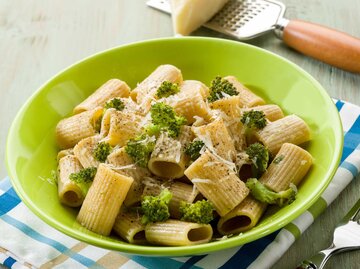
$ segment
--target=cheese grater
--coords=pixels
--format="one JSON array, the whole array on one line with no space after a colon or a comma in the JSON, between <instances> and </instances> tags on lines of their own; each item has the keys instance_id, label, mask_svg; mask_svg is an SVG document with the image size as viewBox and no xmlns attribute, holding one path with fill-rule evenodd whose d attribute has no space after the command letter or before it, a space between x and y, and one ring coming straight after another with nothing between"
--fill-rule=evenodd
<instances>
[{"instance_id":1,"label":"cheese grater","mask_svg":"<svg viewBox=\"0 0 360 269\"><path fill-rule=\"evenodd\" d=\"M243 41L253 38L270 31L274 31L277 37L283 40L287 45L304 54L334 66L351 72L360 73L360 39L327 27L312 23L299 20L289 20L283 17L286 9L284 4L278 1L272 0L229 0L219 12L203 26ZM147 5L167 13L171 13L170 0L148 0Z\"/></svg>"},{"instance_id":2,"label":"cheese grater","mask_svg":"<svg viewBox=\"0 0 360 269\"><path fill-rule=\"evenodd\" d=\"M286 8L284 4L278 1L262 0L230 0L213 18L204 25L205 27L241 40L247 40L258 36L269 31L278 29L280 30L275 32L281 36L281 31L289 20L284 19L283 16ZM168 0L148 0L147 5L167 13L171 14L170 1Z\"/></svg>"}]
</instances>

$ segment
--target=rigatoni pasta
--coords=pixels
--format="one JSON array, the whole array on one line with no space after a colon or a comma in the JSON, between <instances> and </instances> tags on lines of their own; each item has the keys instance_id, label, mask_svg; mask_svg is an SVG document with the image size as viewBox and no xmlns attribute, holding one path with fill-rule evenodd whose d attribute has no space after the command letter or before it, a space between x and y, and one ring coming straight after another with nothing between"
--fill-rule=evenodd
<instances>
[{"instance_id":1,"label":"rigatoni pasta","mask_svg":"<svg viewBox=\"0 0 360 269\"><path fill-rule=\"evenodd\" d=\"M264 113L266 118L270 121L275 121L280 119L284 117L283 111L282 110L278 105L272 104L266 104L268 105L264 105L248 108L243 108L242 111L248 111L252 110L265 112Z\"/></svg>"},{"instance_id":2,"label":"rigatoni pasta","mask_svg":"<svg viewBox=\"0 0 360 269\"><path fill-rule=\"evenodd\" d=\"M202 194L211 202L220 216L224 216L225 215L239 204L248 195L249 191L243 182L239 179L234 170L234 167L225 162L220 158L209 151L207 151L199 157L195 162L193 162L185 172L185 174Z\"/></svg>"},{"instance_id":3,"label":"rigatoni pasta","mask_svg":"<svg viewBox=\"0 0 360 269\"><path fill-rule=\"evenodd\" d=\"M102 115L103 107L97 107L97 108L78 114L62 120L57 124L56 129L56 137L57 143L61 149L66 149L74 147L78 142L84 138L95 135L98 132L97 128L97 124Z\"/></svg>"},{"instance_id":4,"label":"rigatoni pasta","mask_svg":"<svg viewBox=\"0 0 360 269\"><path fill-rule=\"evenodd\" d=\"M80 162L83 167L85 168L92 167L96 167L101 163L97 160L96 160L93 153L94 149L99 142L100 140L100 136L91 136L93 137L88 137L83 139L76 144L73 150L74 154Z\"/></svg>"},{"instance_id":5,"label":"rigatoni pasta","mask_svg":"<svg viewBox=\"0 0 360 269\"><path fill-rule=\"evenodd\" d=\"M133 178L134 180L130 188L124 201L124 205L128 206L128 207L136 205L140 203L141 199L141 194L142 196L144 186L142 181L144 177L150 176L150 173L148 169L137 166L126 152L124 148L118 148L108 155L107 160L113 170L121 174L123 174Z\"/></svg>"},{"instance_id":6,"label":"rigatoni pasta","mask_svg":"<svg viewBox=\"0 0 360 269\"><path fill-rule=\"evenodd\" d=\"M125 145L128 140L136 135L140 130L140 126L141 118L139 115L132 113L127 113L122 111L118 111L112 108L107 110L106 111L102 119L101 134L104 138L101 140L108 143L113 146L119 145L121 147Z\"/></svg>"},{"instance_id":7,"label":"rigatoni pasta","mask_svg":"<svg viewBox=\"0 0 360 269\"><path fill-rule=\"evenodd\" d=\"M233 76L226 76L228 77L224 77L224 79L230 82L236 89L239 93L238 95L240 98L240 105L243 107L252 107L261 105L265 105L265 101L260 97L255 94L247 88L241 83Z\"/></svg>"},{"instance_id":8,"label":"rigatoni pasta","mask_svg":"<svg viewBox=\"0 0 360 269\"><path fill-rule=\"evenodd\" d=\"M211 225L207 224L200 224L175 220L168 220L168 221L149 224L145 227L145 234L147 241L153 244L159 245L174 246L185 246L197 244L206 243L210 241L212 237L213 231Z\"/></svg>"},{"instance_id":9,"label":"rigatoni pasta","mask_svg":"<svg viewBox=\"0 0 360 269\"><path fill-rule=\"evenodd\" d=\"M117 97L128 97L130 94L130 88L125 82L118 79L110 79L97 90L82 102L74 108L74 115L86 111L91 110L99 106L103 106L108 100Z\"/></svg>"},{"instance_id":10,"label":"rigatoni pasta","mask_svg":"<svg viewBox=\"0 0 360 269\"><path fill-rule=\"evenodd\" d=\"M179 114L183 116L187 119L187 124L191 124L195 121L198 116L206 121L209 121L211 117L210 109L206 102L206 96L209 90L205 85L200 82L196 81L189 80L183 82L180 86L180 92L172 96L172 98L168 98L169 104L174 107L174 110Z\"/></svg>"},{"instance_id":11,"label":"rigatoni pasta","mask_svg":"<svg viewBox=\"0 0 360 269\"><path fill-rule=\"evenodd\" d=\"M206 146L214 151L217 155L226 160L231 161L235 159L236 152L234 142L231 137L223 119L221 117L217 117L216 119L209 124L197 127L193 127L193 131L196 136L205 143Z\"/></svg>"},{"instance_id":12,"label":"rigatoni pasta","mask_svg":"<svg viewBox=\"0 0 360 269\"><path fill-rule=\"evenodd\" d=\"M87 229L107 237L112 231L125 241L132 244L153 244L165 246L182 246L206 243L213 240L213 226L222 236L245 232L255 226L261 219L269 204L285 205L295 199L296 191L293 185L299 185L309 171L313 162L311 154L299 146L310 139L310 129L303 119L295 115L285 115L280 107L274 104L266 104L264 99L247 88L234 76L216 77L207 87L202 81L184 80L180 70L174 66L166 64L160 66L132 90L125 82L119 79L111 79L73 109L74 114L59 122L56 129L56 137L60 151L58 155L58 199L66 206L81 207L76 220ZM276 198L285 193L292 195L281 199L281 204ZM261 196L266 194L266 200Z\"/></svg>"},{"instance_id":13,"label":"rigatoni pasta","mask_svg":"<svg viewBox=\"0 0 360 269\"><path fill-rule=\"evenodd\" d=\"M221 115L223 119L231 137L234 142L235 149L238 151L244 150L246 143L246 139L243 133L243 124L238 120L241 116L241 111L242 103L240 95L232 96L227 98L223 98L215 101L210 104L211 109L219 110L223 113Z\"/></svg>"},{"instance_id":14,"label":"rigatoni pasta","mask_svg":"<svg viewBox=\"0 0 360 269\"><path fill-rule=\"evenodd\" d=\"M116 233L122 238L129 243L134 244L144 244L147 242L145 236L145 225L141 223L141 219L140 215L136 212L131 212L123 211L125 212L120 212L118 216L116 217L115 222L113 228Z\"/></svg>"},{"instance_id":15,"label":"rigatoni pasta","mask_svg":"<svg viewBox=\"0 0 360 269\"><path fill-rule=\"evenodd\" d=\"M258 140L266 146L274 156L279 150L284 143L292 143L298 145L310 140L310 129L306 123L299 117L295 115L290 115L275 121L269 124L264 128L260 130L255 134Z\"/></svg>"},{"instance_id":16,"label":"rigatoni pasta","mask_svg":"<svg viewBox=\"0 0 360 269\"><path fill-rule=\"evenodd\" d=\"M185 167L188 161L188 159L183 150L184 146L192 140L192 135L190 127L185 126L181 134L178 139L174 139L170 137L167 133L160 134L157 140L153 151L150 158L148 165L149 170L154 174L158 176L163 177L174 179L182 177L184 175Z\"/></svg>"},{"instance_id":17,"label":"rigatoni pasta","mask_svg":"<svg viewBox=\"0 0 360 269\"><path fill-rule=\"evenodd\" d=\"M164 81L180 84L183 80L182 75L180 70L174 66L170 65L161 65L134 89L130 93L131 98L139 104L139 108L142 113L146 114L149 110L151 105L151 101L155 98L156 92L157 90Z\"/></svg>"},{"instance_id":18,"label":"rigatoni pasta","mask_svg":"<svg viewBox=\"0 0 360 269\"><path fill-rule=\"evenodd\" d=\"M80 171L82 167L80 163L77 158L73 155L66 155L59 160L59 165L58 188L58 192L59 200L64 204L73 207L77 207L81 205L85 197L80 187L74 182L70 180L70 176L72 173L76 173Z\"/></svg>"},{"instance_id":19,"label":"rigatoni pasta","mask_svg":"<svg viewBox=\"0 0 360 269\"><path fill-rule=\"evenodd\" d=\"M77 221L86 228L101 235L109 235L111 231L122 204L133 181L133 178L125 176L115 172L105 164L100 164L93 182L77 216Z\"/></svg>"},{"instance_id":20,"label":"rigatoni pasta","mask_svg":"<svg viewBox=\"0 0 360 269\"><path fill-rule=\"evenodd\" d=\"M304 177L312 165L313 160L311 155L305 150L293 144L288 143L284 143L277 154L265 173L264 173L260 179L260 182L267 186L269 188L277 192L282 191L288 188L290 184L298 185Z\"/></svg>"},{"instance_id":21,"label":"rigatoni pasta","mask_svg":"<svg viewBox=\"0 0 360 269\"><path fill-rule=\"evenodd\" d=\"M266 209L267 204L259 201L255 199L249 194L240 204L227 214L219 219L217 226L217 228L220 234L225 235L234 234L242 232L250 229L256 225L259 220Z\"/></svg>"}]
</instances>

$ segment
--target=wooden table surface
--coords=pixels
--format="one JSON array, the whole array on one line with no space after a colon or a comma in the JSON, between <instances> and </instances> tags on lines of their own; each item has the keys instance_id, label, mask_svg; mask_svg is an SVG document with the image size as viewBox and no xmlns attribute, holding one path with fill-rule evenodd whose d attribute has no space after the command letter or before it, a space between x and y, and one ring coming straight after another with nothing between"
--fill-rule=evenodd
<instances>
[{"instance_id":1,"label":"wooden table surface","mask_svg":"<svg viewBox=\"0 0 360 269\"><path fill-rule=\"evenodd\" d=\"M145 0L106 0L100 1L78 0L1 0L0 5L0 120L1 124L0 135L0 178L4 177L6 173L4 162L6 136L11 123L17 112L27 99L42 83L67 66L93 53L126 43L147 39L172 36L171 20L169 16L145 6ZM332 231L336 224L356 200L360 198L360 177L358 176L335 201L293 245L273 268L279 269L292 268L301 260L328 246L331 241ZM339 98L360 105L360 76L337 69L304 56L288 48L272 35L269 34L251 41L249 43L274 52L294 62L307 71L319 81L332 97ZM360 38L360 0L329 0L325 1L317 0L282 0L287 6L286 18L297 18L323 24L349 33ZM331 260L325 268L360 268L360 251L341 254ZM217 37L221 35L209 30L200 29L193 35Z\"/></svg>"}]
</instances>

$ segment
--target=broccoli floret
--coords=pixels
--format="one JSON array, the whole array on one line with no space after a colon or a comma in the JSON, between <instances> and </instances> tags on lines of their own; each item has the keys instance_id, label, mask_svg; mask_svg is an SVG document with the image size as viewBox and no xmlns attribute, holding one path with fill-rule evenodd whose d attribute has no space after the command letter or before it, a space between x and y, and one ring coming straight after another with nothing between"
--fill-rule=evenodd
<instances>
[{"instance_id":1,"label":"broccoli floret","mask_svg":"<svg viewBox=\"0 0 360 269\"><path fill-rule=\"evenodd\" d=\"M88 167L90 168L85 168L76 173L71 173L69 178L76 183L80 183L84 182L85 183L92 182L97 170L97 168L95 167Z\"/></svg>"},{"instance_id":2,"label":"broccoli floret","mask_svg":"<svg viewBox=\"0 0 360 269\"><path fill-rule=\"evenodd\" d=\"M125 147L125 151L133 160L136 164L142 167L147 167L150 155L153 150L155 146L155 139L145 134L143 134L133 139L130 139Z\"/></svg>"},{"instance_id":3,"label":"broccoli floret","mask_svg":"<svg viewBox=\"0 0 360 269\"><path fill-rule=\"evenodd\" d=\"M97 144L93 151L94 158L99 161L101 162L105 162L112 149L112 148L109 143L103 142L101 142Z\"/></svg>"},{"instance_id":4,"label":"broccoli floret","mask_svg":"<svg viewBox=\"0 0 360 269\"><path fill-rule=\"evenodd\" d=\"M106 102L104 107L105 109L114 108L117 110L121 111L122 110L126 107L125 106L123 102L120 98L114 98L112 99L107 102Z\"/></svg>"},{"instance_id":5,"label":"broccoli floret","mask_svg":"<svg viewBox=\"0 0 360 269\"><path fill-rule=\"evenodd\" d=\"M90 168L85 168L76 173L71 173L69 177L69 179L79 186L84 196L85 196L96 174L97 170L97 168L95 167L88 167Z\"/></svg>"},{"instance_id":6,"label":"broccoli floret","mask_svg":"<svg viewBox=\"0 0 360 269\"><path fill-rule=\"evenodd\" d=\"M203 224L207 224L212 221L214 217L213 213L213 209L214 209L210 202L206 200L202 200L200 201L196 201L198 202L192 204L181 201L179 209L182 216L181 220L192 222L200 223Z\"/></svg>"},{"instance_id":7,"label":"broccoli floret","mask_svg":"<svg viewBox=\"0 0 360 269\"><path fill-rule=\"evenodd\" d=\"M161 129L158 125L150 124L146 126L145 125L143 132L144 133L148 135L149 136L155 136L157 137L160 133Z\"/></svg>"},{"instance_id":8,"label":"broccoli floret","mask_svg":"<svg viewBox=\"0 0 360 269\"><path fill-rule=\"evenodd\" d=\"M187 145L185 149L185 153L189 156L192 161L194 161L198 158L199 158L201 154L200 153L201 150L204 146L205 145L203 141L199 140L195 140Z\"/></svg>"},{"instance_id":9,"label":"broccoli floret","mask_svg":"<svg viewBox=\"0 0 360 269\"><path fill-rule=\"evenodd\" d=\"M213 80L211 81L210 90L210 95L208 98L209 102L213 102L220 99L224 98L227 95L233 96L239 94L233 84L219 76L218 76Z\"/></svg>"},{"instance_id":10,"label":"broccoli floret","mask_svg":"<svg viewBox=\"0 0 360 269\"><path fill-rule=\"evenodd\" d=\"M161 102L160 102L153 104L150 111L151 113L152 122L153 124L158 126L159 129L166 130L168 133L170 137L177 137L180 133L181 126L185 124L187 120L183 117L177 115L172 107Z\"/></svg>"},{"instance_id":11,"label":"broccoli floret","mask_svg":"<svg viewBox=\"0 0 360 269\"><path fill-rule=\"evenodd\" d=\"M295 200L297 192L297 188L294 184L290 184L289 189L283 191L277 192L275 192L269 189L264 185L254 178L252 178L247 180L246 185L250 190L250 192L253 196L256 199L262 202L264 202L270 204L276 204L281 207L285 205L287 205L291 203Z\"/></svg>"},{"instance_id":12,"label":"broccoli floret","mask_svg":"<svg viewBox=\"0 0 360 269\"><path fill-rule=\"evenodd\" d=\"M269 151L260 143L254 143L249 146L245 151L252 163L251 167L252 169L252 173L254 177L259 178L266 170L268 165L269 159Z\"/></svg>"},{"instance_id":13,"label":"broccoli floret","mask_svg":"<svg viewBox=\"0 0 360 269\"><path fill-rule=\"evenodd\" d=\"M157 98L168 97L177 93L180 91L178 84L169 82L170 81L164 81L157 90L156 95Z\"/></svg>"},{"instance_id":14,"label":"broccoli floret","mask_svg":"<svg viewBox=\"0 0 360 269\"><path fill-rule=\"evenodd\" d=\"M141 220L143 224L146 224L150 222L157 222L166 221L170 216L168 205L172 197L172 193L167 189L165 189L161 191L161 193L157 196L144 196L141 203L141 209L143 214L142 220Z\"/></svg>"},{"instance_id":15,"label":"broccoli floret","mask_svg":"<svg viewBox=\"0 0 360 269\"><path fill-rule=\"evenodd\" d=\"M266 125L267 124L264 112L262 111L251 110L249 111L245 111L242 116L241 121L245 126L247 128L253 130L263 129Z\"/></svg>"}]
</instances>

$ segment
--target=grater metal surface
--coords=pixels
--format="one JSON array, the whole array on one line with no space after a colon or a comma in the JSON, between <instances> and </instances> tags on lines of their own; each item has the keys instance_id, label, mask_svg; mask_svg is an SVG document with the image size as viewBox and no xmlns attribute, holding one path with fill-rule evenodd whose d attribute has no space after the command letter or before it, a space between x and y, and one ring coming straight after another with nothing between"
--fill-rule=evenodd
<instances>
[{"instance_id":1,"label":"grater metal surface","mask_svg":"<svg viewBox=\"0 0 360 269\"><path fill-rule=\"evenodd\" d=\"M243 41L256 37L264 33L274 30L277 37L284 41L285 44L303 54L314 58L339 68L356 73L360 73L360 39L352 36L340 31L316 24L299 20L288 20L283 17L286 9L284 4L276 0L229 0L221 10L203 26ZM170 0L148 0L146 5L171 14Z\"/></svg>"},{"instance_id":2,"label":"grater metal surface","mask_svg":"<svg viewBox=\"0 0 360 269\"><path fill-rule=\"evenodd\" d=\"M286 9L284 4L280 2L271 0L230 0L223 8L220 12L219 12L209 21L204 26L208 28L236 38L240 40L248 40L269 31L278 29L283 27L287 20L282 19ZM147 5L167 13L171 13L170 2L169 0L148 0Z\"/></svg>"}]
</instances>

